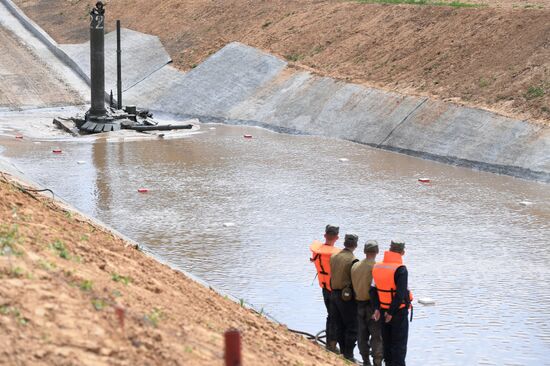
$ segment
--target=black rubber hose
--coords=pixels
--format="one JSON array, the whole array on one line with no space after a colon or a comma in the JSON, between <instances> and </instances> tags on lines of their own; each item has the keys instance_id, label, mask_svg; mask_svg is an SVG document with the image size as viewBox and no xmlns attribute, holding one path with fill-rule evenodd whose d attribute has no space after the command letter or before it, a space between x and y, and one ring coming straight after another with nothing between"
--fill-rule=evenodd
<instances>
[{"instance_id":1,"label":"black rubber hose","mask_svg":"<svg viewBox=\"0 0 550 366\"><path fill-rule=\"evenodd\" d=\"M297 330L294 330L289 328L288 330L294 333L299 334L304 336L309 340L313 340L324 345L326 344L326 342L322 340L323 336L321 336L319 335L326 331L324 330L321 331L315 335L305 332Z\"/></svg>"}]
</instances>

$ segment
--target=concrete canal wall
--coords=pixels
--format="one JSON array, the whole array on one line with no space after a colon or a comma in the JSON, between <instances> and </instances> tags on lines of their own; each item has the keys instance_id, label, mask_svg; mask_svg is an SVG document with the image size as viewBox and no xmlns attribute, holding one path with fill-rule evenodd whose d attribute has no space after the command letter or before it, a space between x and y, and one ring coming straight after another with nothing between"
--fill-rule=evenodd
<instances>
[{"instance_id":1,"label":"concrete canal wall","mask_svg":"<svg viewBox=\"0 0 550 366\"><path fill-rule=\"evenodd\" d=\"M124 102L185 117L197 117L202 121L257 125L285 132L316 134L339 138L433 160L531 179L550 182L550 130L547 126L508 118L483 110L464 107L423 97L406 96L348 83L289 68L286 62L274 56L239 43L230 43L188 73L180 72L168 64L124 92ZM132 67L142 68L139 61L133 61ZM150 69L143 67L144 73Z\"/></svg>"},{"instance_id":2,"label":"concrete canal wall","mask_svg":"<svg viewBox=\"0 0 550 366\"><path fill-rule=\"evenodd\" d=\"M157 37L125 29L122 33L124 102L185 117L196 117L205 122L209 121L258 125L285 132L316 134L339 138L433 160L531 179L550 182L550 130L549 126L504 117L487 111L429 99L425 97L407 96L348 83L290 68L285 61L254 48L238 43L230 43L188 73L182 73L169 65L170 59ZM89 44L85 43L80 45L58 46L71 60L66 61L69 66L76 64L77 72L89 76ZM113 89L115 81L115 48L116 38L112 32L105 38L106 60L106 93ZM34 23L26 21L26 26L39 28ZM12 12L21 12L12 5ZM5 3L12 3L8 0L0 0Z\"/></svg>"}]
</instances>

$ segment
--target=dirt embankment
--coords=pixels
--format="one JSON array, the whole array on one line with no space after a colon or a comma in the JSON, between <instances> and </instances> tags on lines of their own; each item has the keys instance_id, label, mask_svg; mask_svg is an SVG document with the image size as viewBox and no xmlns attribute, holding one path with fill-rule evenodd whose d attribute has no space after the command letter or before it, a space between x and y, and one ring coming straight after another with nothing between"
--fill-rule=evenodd
<instances>
[{"instance_id":1,"label":"dirt embankment","mask_svg":"<svg viewBox=\"0 0 550 366\"><path fill-rule=\"evenodd\" d=\"M468 8L436 6L362 4L335 0L213 1L205 0L179 1L121 0L108 2L108 25L112 31L115 19L121 19L123 26L159 36L173 58L176 66L184 70L193 67L228 42L239 41L279 55L298 65L324 75L408 94L424 95L473 106L478 106L515 118L537 120L550 123L550 12L548 0L533 2L493 0L488 7ZM60 42L76 43L87 40L87 14L91 1L16 0L23 9Z\"/></svg>"},{"instance_id":2,"label":"dirt embankment","mask_svg":"<svg viewBox=\"0 0 550 366\"><path fill-rule=\"evenodd\" d=\"M242 331L243 339L243 356L246 365L314 365L345 364L343 360L251 311L199 285L181 274L155 261L119 238L43 197L24 193L0 176L0 365L221 365L223 361L223 332L232 326ZM125 309L124 328L119 322L116 308Z\"/></svg>"}]
</instances>

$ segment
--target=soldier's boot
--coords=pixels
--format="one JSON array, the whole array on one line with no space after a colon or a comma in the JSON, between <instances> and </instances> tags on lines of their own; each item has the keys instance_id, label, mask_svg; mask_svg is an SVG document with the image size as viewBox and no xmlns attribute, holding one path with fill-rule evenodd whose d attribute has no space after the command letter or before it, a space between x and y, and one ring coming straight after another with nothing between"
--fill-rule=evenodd
<instances>
[{"instance_id":1,"label":"soldier's boot","mask_svg":"<svg viewBox=\"0 0 550 366\"><path fill-rule=\"evenodd\" d=\"M372 365L369 358L367 357L363 357L363 366L372 366Z\"/></svg>"},{"instance_id":2,"label":"soldier's boot","mask_svg":"<svg viewBox=\"0 0 550 366\"><path fill-rule=\"evenodd\" d=\"M355 363L358 361L354 358L353 354L350 355L349 353L348 355L344 355L344 358L347 360L353 362L351 363Z\"/></svg>"},{"instance_id":3,"label":"soldier's boot","mask_svg":"<svg viewBox=\"0 0 550 366\"><path fill-rule=\"evenodd\" d=\"M374 366L382 366L382 360L384 359L380 358L374 358L373 360Z\"/></svg>"},{"instance_id":4,"label":"soldier's boot","mask_svg":"<svg viewBox=\"0 0 550 366\"><path fill-rule=\"evenodd\" d=\"M340 353L338 348L337 345L337 341L329 341L326 346L326 349L334 353L338 354Z\"/></svg>"},{"instance_id":5,"label":"soldier's boot","mask_svg":"<svg viewBox=\"0 0 550 366\"><path fill-rule=\"evenodd\" d=\"M342 353L345 359L350 360L348 361L356 362L356 360L354 357L353 349L352 347L350 351L349 347L345 347L344 348L342 351ZM349 348L347 349L345 348Z\"/></svg>"}]
</instances>

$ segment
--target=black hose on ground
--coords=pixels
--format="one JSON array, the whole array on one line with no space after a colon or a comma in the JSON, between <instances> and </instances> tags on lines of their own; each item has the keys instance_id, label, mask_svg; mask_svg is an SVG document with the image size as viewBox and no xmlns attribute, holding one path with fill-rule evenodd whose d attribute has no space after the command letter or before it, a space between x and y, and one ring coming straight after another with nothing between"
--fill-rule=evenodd
<instances>
[{"instance_id":1,"label":"black hose on ground","mask_svg":"<svg viewBox=\"0 0 550 366\"><path fill-rule=\"evenodd\" d=\"M49 192L52 194L52 198L55 199L55 195L53 191L50 189L32 189L27 187L23 187L23 186L11 180L6 177L6 173L0 171L0 174L5 182L12 185L13 186L22 192L28 195L34 199L37 200L39 199L30 192L36 192L34 193L43 192Z\"/></svg>"},{"instance_id":2,"label":"black hose on ground","mask_svg":"<svg viewBox=\"0 0 550 366\"><path fill-rule=\"evenodd\" d=\"M324 330L322 330L315 335L315 340L320 343L324 345L326 345L326 341L322 339L326 339L326 331ZM324 336L323 334L324 332Z\"/></svg>"},{"instance_id":3,"label":"black hose on ground","mask_svg":"<svg viewBox=\"0 0 550 366\"><path fill-rule=\"evenodd\" d=\"M33 192L37 193L42 192L49 192L52 194L52 198L55 199L55 195L53 191L50 189L33 189L27 188L20 186L16 186L18 189L24 192Z\"/></svg>"},{"instance_id":4,"label":"black hose on ground","mask_svg":"<svg viewBox=\"0 0 550 366\"><path fill-rule=\"evenodd\" d=\"M133 126L126 128L129 129L134 130L139 132L152 131L165 131L169 130L188 129L192 129L193 125L192 124L188 124L186 125L166 125L144 126Z\"/></svg>"},{"instance_id":5,"label":"black hose on ground","mask_svg":"<svg viewBox=\"0 0 550 366\"><path fill-rule=\"evenodd\" d=\"M326 341L322 339L326 339L326 331L324 330L319 331L316 335L313 335L309 333L297 330L295 330L288 328L288 330L294 333L299 334L305 336L307 340L312 340L320 344L325 346L326 345ZM363 365L359 361L355 361L350 363L354 364Z\"/></svg>"},{"instance_id":6,"label":"black hose on ground","mask_svg":"<svg viewBox=\"0 0 550 366\"><path fill-rule=\"evenodd\" d=\"M326 345L326 342L322 338L326 338L326 336L322 335L325 331L326 330L322 330L315 335L303 331L295 330L288 328L288 330L294 333L299 334L305 336L308 340L312 340L317 342L323 345Z\"/></svg>"}]
</instances>

